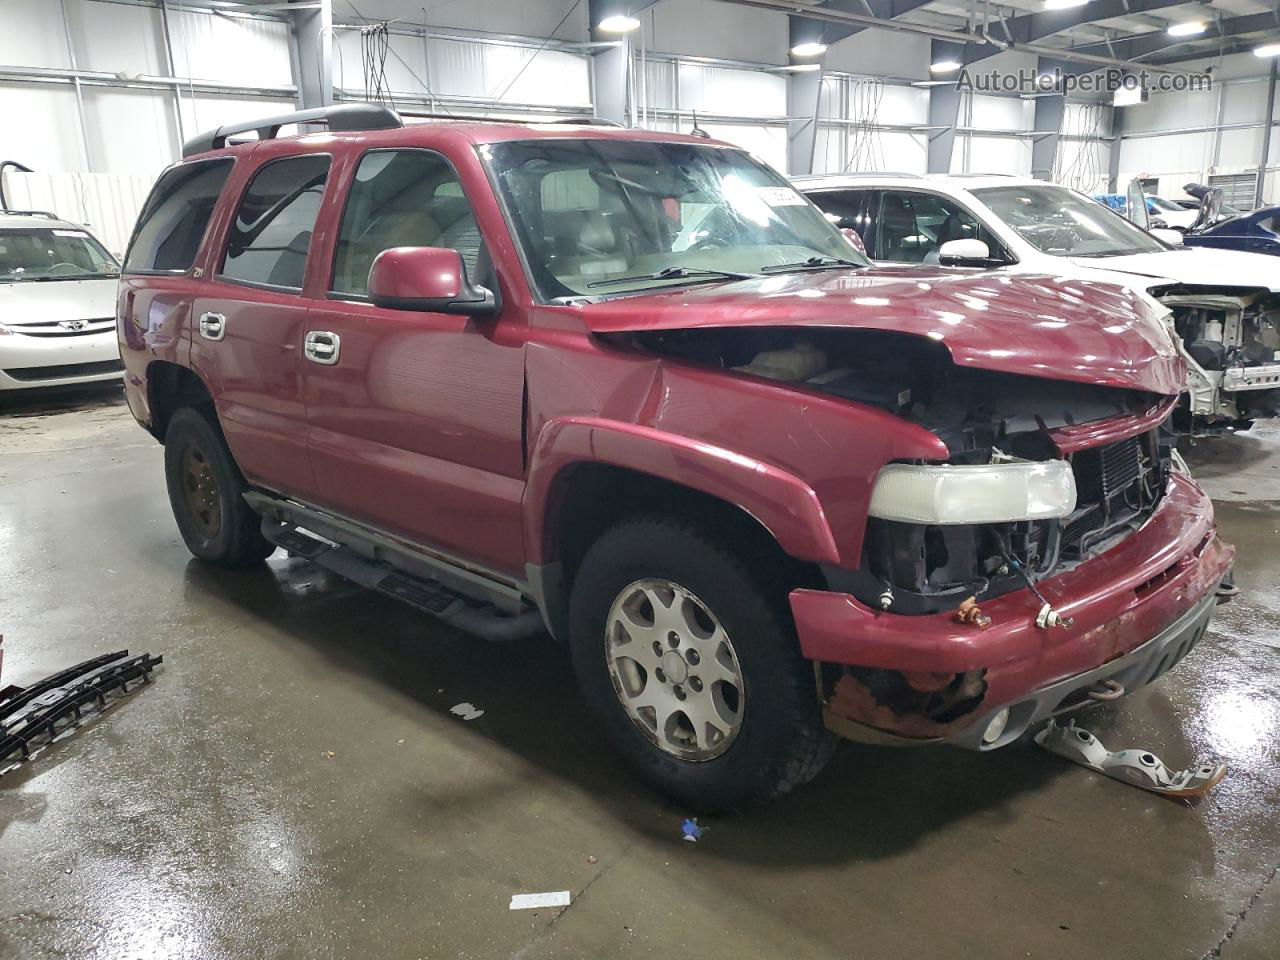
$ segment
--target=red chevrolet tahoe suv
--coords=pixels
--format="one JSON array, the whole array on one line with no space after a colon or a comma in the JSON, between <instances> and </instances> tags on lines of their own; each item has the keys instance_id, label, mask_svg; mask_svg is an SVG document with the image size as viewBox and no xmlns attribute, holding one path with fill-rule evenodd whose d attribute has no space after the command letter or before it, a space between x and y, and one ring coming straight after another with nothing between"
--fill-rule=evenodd
<instances>
[{"instance_id":1,"label":"red chevrolet tahoe suv","mask_svg":"<svg viewBox=\"0 0 1280 960\"><path fill-rule=\"evenodd\" d=\"M838 735L882 743L948 742L983 751L1004 746L1047 718L1147 684L1179 660L1203 635L1234 555L1216 536L1211 507L1160 432L1184 380L1165 317L1151 300L1111 285L933 267L874 267L788 182L739 149L703 138L589 125L452 122L408 124L385 108L362 104L308 111L204 134L160 177L138 221L119 286L118 325L130 408L164 447L169 496L183 538L198 559L237 566L260 562L279 546L482 637L510 641L547 633L567 643L583 691L615 745L658 787L705 809L783 793L815 775ZM279 138L281 125L325 123L325 131Z\"/></svg>"}]
</instances>

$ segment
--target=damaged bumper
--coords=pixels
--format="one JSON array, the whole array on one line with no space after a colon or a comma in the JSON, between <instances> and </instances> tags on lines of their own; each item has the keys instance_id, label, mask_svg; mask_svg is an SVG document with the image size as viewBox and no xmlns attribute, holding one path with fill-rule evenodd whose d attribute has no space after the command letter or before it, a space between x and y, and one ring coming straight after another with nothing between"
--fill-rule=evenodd
<instances>
[{"instance_id":1,"label":"damaged bumper","mask_svg":"<svg viewBox=\"0 0 1280 960\"><path fill-rule=\"evenodd\" d=\"M1145 525L1099 556L1037 586L1071 626L1046 629L1035 625L1040 602L1025 589L981 604L991 623L985 630L956 620L953 613L907 616L871 610L847 594L796 589L790 599L803 654L818 663L819 689L828 726L846 736L879 742L914 743L946 741L977 749L993 749L1015 740L1032 724L1099 699L1109 699L1152 681L1179 660L1198 641L1210 619L1218 585L1231 569L1235 550L1216 538L1210 501L1188 477L1175 473L1163 501ZM865 677L891 675L914 695L890 700ZM990 724L1007 708L1003 732L990 737ZM934 705L930 713L903 708L914 703Z\"/></svg>"}]
</instances>

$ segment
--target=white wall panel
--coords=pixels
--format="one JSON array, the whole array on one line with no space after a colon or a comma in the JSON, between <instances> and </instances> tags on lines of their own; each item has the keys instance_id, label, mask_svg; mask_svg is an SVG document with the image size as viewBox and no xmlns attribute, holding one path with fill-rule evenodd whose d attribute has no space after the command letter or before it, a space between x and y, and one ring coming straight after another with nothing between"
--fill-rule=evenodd
<instances>
[{"instance_id":1,"label":"white wall panel","mask_svg":"<svg viewBox=\"0 0 1280 960\"><path fill-rule=\"evenodd\" d=\"M123 253L135 221L153 182L152 177L83 173L35 173L28 174L9 174L5 176L6 195L15 208L45 210L56 213L60 217L86 226L103 242L107 249L118 256Z\"/></svg>"},{"instance_id":2,"label":"white wall panel","mask_svg":"<svg viewBox=\"0 0 1280 960\"><path fill-rule=\"evenodd\" d=\"M897 124L925 124L928 120L928 90L909 86L885 84L883 88L883 96L881 100L879 112L881 122Z\"/></svg>"},{"instance_id":3,"label":"white wall panel","mask_svg":"<svg viewBox=\"0 0 1280 960\"><path fill-rule=\"evenodd\" d=\"M1030 131L1034 125L1034 101L1011 97L986 96L974 94L972 100L971 127L984 130L1015 131Z\"/></svg>"},{"instance_id":4,"label":"white wall panel","mask_svg":"<svg viewBox=\"0 0 1280 960\"><path fill-rule=\"evenodd\" d=\"M170 9L170 29L174 50L176 76L233 83L243 86L289 86L292 82L288 26L281 22Z\"/></svg>"},{"instance_id":5,"label":"white wall panel","mask_svg":"<svg viewBox=\"0 0 1280 960\"><path fill-rule=\"evenodd\" d=\"M677 55L711 57L763 63L784 64L788 61L788 22L786 14L711 0L663 0L646 10L640 16L647 32L648 49Z\"/></svg>"},{"instance_id":6,"label":"white wall panel","mask_svg":"<svg viewBox=\"0 0 1280 960\"><path fill-rule=\"evenodd\" d=\"M1114 123L1115 108L1108 105L1102 105L1099 111L1097 104L1090 104L1068 101L1065 106L1061 130L1066 133L1086 134L1092 131L1099 136L1111 136ZM1034 125L1034 106L1032 112L1032 122ZM1094 123L1095 118L1097 122L1095 130Z\"/></svg>"},{"instance_id":7,"label":"white wall panel","mask_svg":"<svg viewBox=\"0 0 1280 960\"><path fill-rule=\"evenodd\" d=\"M423 24L424 12L429 27L546 38L562 17L568 16L554 35L557 40L588 40L588 5L584 0L571 10L572 0L557 0L553 2L520 0L425 0L384 0L333 0L333 15L338 18L399 20L419 25Z\"/></svg>"},{"instance_id":8,"label":"white wall panel","mask_svg":"<svg viewBox=\"0 0 1280 960\"><path fill-rule=\"evenodd\" d=\"M1131 133L1164 130L1173 130L1214 124L1216 120L1218 92L1214 90L1169 94L1153 94L1148 102L1120 108L1124 115L1124 130Z\"/></svg>"},{"instance_id":9,"label":"white wall panel","mask_svg":"<svg viewBox=\"0 0 1280 960\"><path fill-rule=\"evenodd\" d=\"M780 117L786 115L786 81L784 76L756 71L712 66L695 63L681 63L679 69L679 85L680 109L685 112L695 110L711 114L762 117Z\"/></svg>"},{"instance_id":10,"label":"white wall panel","mask_svg":"<svg viewBox=\"0 0 1280 960\"><path fill-rule=\"evenodd\" d=\"M89 0L64 0L69 25L78 65L81 69L126 74L159 76L168 74L163 44L163 30L160 10L153 8Z\"/></svg>"},{"instance_id":11,"label":"white wall panel","mask_svg":"<svg viewBox=\"0 0 1280 960\"><path fill-rule=\"evenodd\" d=\"M1011 137L985 137L978 135L958 135L954 141L951 173L1000 173L1021 176L1031 176L1032 146L1030 139Z\"/></svg>"},{"instance_id":12,"label":"white wall panel","mask_svg":"<svg viewBox=\"0 0 1280 960\"><path fill-rule=\"evenodd\" d=\"M847 135L844 125L819 124L816 133L815 147L812 168L814 174L842 172L844 165L843 142Z\"/></svg>"},{"instance_id":13,"label":"white wall panel","mask_svg":"<svg viewBox=\"0 0 1280 960\"><path fill-rule=\"evenodd\" d=\"M65 68L70 66L62 17L57 3L52 0L0 0L0 64Z\"/></svg>"},{"instance_id":14,"label":"white wall panel","mask_svg":"<svg viewBox=\"0 0 1280 960\"><path fill-rule=\"evenodd\" d=\"M913 80L929 80L930 39L925 36L868 29L833 44L823 60L828 69L866 76L896 77Z\"/></svg>"},{"instance_id":15,"label":"white wall panel","mask_svg":"<svg viewBox=\"0 0 1280 960\"><path fill-rule=\"evenodd\" d=\"M1252 128L1230 129L1222 130L1217 168L1243 167L1251 167L1256 168L1261 158L1262 130L1261 126Z\"/></svg>"},{"instance_id":16,"label":"white wall panel","mask_svg":"<svg viewBox=\"0 0 1280 960\"><path fill-rule=\"evenodd\" d=\"M1106 142L1060 139L1055 169L1057 182L1090 195L1104 192L1109 178L1110 147Z\"/></svg>"},{"instance_id":17,"label":"white wall panel","mask_svg":"<svg viewBox=\"0 0 1280 960\"><path fill-rule=\"evenodd\" d=\"M584 56L555 50L494 44L487 44L431 38L427 52L431 87L437 95L444 96L493 98L502 95L505 102L547 105L590 106L590 61Z\"/></svg>"},{"instance_id":18,"label":"white wall panel","mask_svg":"<svg viewBox=\"0 0 1280 960\"><path fill-rule=\"evenodd\" d=\"M927 136L923 133L910 133L898 131L882 131L874 134L874 149L869 152L868 160L849 169L853 170L898 172L924 174L927 169Z\"/></svg>"},{"instance_id":19,"label":"white wall panel","mask_svg":"<svg viewBox=\"0 0 1280 960\"><path fill-rule=\"evenodd\" d=\"M177 133L170 94L151 91L85 86L84 91L87 136L93 172L154 176L164 167L177 158Z\"/></svg>"},{"instance_id":20,"label":"white wall panel","mask_svg":"<svg viewBox=\"0 0 1280 960\"><path fill-rule=\"evenodd\" d=\"M705 129L712 138L725 141L745 149L757 158L783 174L787 173L787 137L785 125L751 125L743 124L703 123L698 124Z\"/></svg>"},{"instance_id":21,"label":"white wall panel","mask_svg":"<svg viewBox=\"0 0 1280 960\"><path fill-rule=\"evenodd\" d=\"M1177 171L1203 171L1212 162L1212 133L1193 133L1135 139L1121 139L1119 168L1122 173L1122 182L1128 179L1123 172L1136 173L1146 172L1153 174Z\"/></svg>"},{"instance_id":22,"label":"white wall panel","mask_svg":"<svg viewBox=\"0 0 1280 960\"><path fill-rule=\"evenodd\" d=\"M77 109L73 88L68 84L28 84L0 82L0 158L17 160L37 171L48 172L80 171L85 170Z\"/></svg>"},{"instance_id":23,"label":"white wall panel","mask_svg":"<svg viewBox=\"0 0 1280 960\"><path fill-rule=\"evenodd\" d=\"M389 50L385 64L385 79L392 93L404 93L422 96L426 94L423 81L427 76L424 44L420 37L392 34L389 38ZM365 87L361 34L359 30L335 29L335 48L333 71L335 86L354 94L362 95Z\"/></svg>"},{"instance_id":24,"label":"white wall panel","mask_svg":"<svg viewBox=\"0 0 1280 960\"><path fill-rule=\"evenodd\" d=\"M1267 82L1236 82L1223 85L1224 98L1223 124L1261 122L1265 116L1268 87Z\"/></svg>"},{"instance_id":25,"label":"white wall panel","mask_svg":"<svg viewBox=\"0 0 1280 960\"><path fill-rule=\"evenodd\" d=\"M665 60L649 60L645 66L644 76L647 80L647 101L651 109L675 109L676 104L677 68L675 61Z\"/></svg>"}]
</instances>

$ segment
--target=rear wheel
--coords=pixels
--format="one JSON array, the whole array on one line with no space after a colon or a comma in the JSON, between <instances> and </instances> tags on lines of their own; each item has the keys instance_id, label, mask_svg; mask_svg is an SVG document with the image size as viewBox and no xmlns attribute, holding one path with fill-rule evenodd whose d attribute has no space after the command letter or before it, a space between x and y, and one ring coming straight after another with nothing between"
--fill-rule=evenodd
<instances>
[{"instance_id":1,"label":"rear wheel","mask_svg":"<svg viewBox=\"0 0 1280 960\"><path fill-rule=\"evenodd\" d=\"M274 546L261 535L260 519L242 498L247 486L219 430L200 411L184 407L172 415L165 434L165 467L169 499L178 527L189 550L197 558L228 567L244 567L259 563L273 552Z\"/></svg>"},{"instance_id":2,"label":"rear wheel","mask_svg":"<svg viewBox=\"0 0 1280 960\"><path fill-rule=\"evenodd\" d=\"M672 518L628 520L606 532L584 557L572 590L570 642L580 684L613 741L650 782L698 810L724 809L782 794L814 777L830 756L833 740L822 727L811 665L800 656L785 607L734 553L690 525Z\"/></svg>"}]
</instances>

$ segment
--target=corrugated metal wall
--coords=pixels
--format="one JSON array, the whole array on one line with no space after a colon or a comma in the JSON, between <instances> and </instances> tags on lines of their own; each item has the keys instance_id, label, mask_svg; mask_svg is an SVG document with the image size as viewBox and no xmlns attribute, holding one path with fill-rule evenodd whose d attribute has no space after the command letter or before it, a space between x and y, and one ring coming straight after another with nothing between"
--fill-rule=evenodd
<instances>
[{"instance_id":1,"label":"corrugated metal wall","mask_svg":"<svg viewBox=\"0 0 1280 960\"><path fill-rule=\"evenodd\" d=\"M95 173L18 173L10 171L5 174L5 196L14 209L50 211L65 219L87 227L118 257L125 249L137 215L152 185L151 177Z\"/></svg>"}]
</instances>

